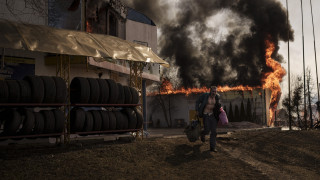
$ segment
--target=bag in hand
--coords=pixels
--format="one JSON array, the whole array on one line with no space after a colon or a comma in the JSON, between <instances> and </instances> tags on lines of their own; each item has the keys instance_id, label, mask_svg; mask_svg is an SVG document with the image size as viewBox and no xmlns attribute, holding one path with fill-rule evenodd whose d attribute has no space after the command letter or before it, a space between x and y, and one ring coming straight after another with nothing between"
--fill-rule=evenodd
<instances>
[{"instance_id":1,"label":"bag in hand","mask_svg":"<svg viewBox=\"0 0 320 180\"><path fill-rule=\"evenodd\" d=\"M228 119L226 113L221 106L220 110L219 119L218 125L227 125L228 123Z\"/></svg>"},{"instance_id":2,"label":"bag in hand","mask_svg":"<svg viewBox=\"0 0 320 180\"><path fill-rule=\"evenodd\" d=\"M199 120L192 120L189 125L185 128L184 132L186 133L187 137L190 142L194 142L198 140L200 136L201 131L201 127L200 122Z\"/></svg>"}]
</instances>

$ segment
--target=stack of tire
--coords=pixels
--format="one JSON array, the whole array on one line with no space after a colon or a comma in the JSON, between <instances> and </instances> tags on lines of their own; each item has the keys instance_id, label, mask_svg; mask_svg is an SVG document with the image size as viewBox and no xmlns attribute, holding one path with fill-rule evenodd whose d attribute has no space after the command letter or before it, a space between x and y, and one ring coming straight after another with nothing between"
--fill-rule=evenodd
<instances>
[{"instance_id":1,"label":"stack of tire","mask_svg":"<svg viewBox=\"0 0 320 180\"><path fill-rule=\"evenodd\" d=\"M0 103L3 104L29 104L29 103L41 106L44 104L50 106L50 104L61 104L66 102L67 94L67 89L65 81L61 77L39 76L26 76L21 80L0 80ZM17 136L30 135L54 133L62 133L65 120L63 112L59 109L49 110L45 110L38 112L34 112L29 109L24 109L7 108L1 109L0 122L0 128L3 124L3 129L2 136Z\"/></svg>"},{"instance_id":2,"label":"stack of tire","mask_svg":"<svg viewBox=\"0 0 320 180\"><path fill-rule=\"evenodd\" d=\"M118 83L111 79L99 79L80 77L76 77L71 81L70 88L70 99L72 104L96 104L97 106L112 105L119 107L127 105L135 105L139 103L139 92L134 88ZM142 127L143 119L141 112L138 108L128 108L120 110L109 111L97 110L92 110L86 111L80 107L76 107L71 110L70 119L70 127L71 133L80 132L106 131L121 130L138 129Z\"/></svg>"},{"instance_id":3,"label":"stack of tire","mask_svg":"<svg viewBox=\"0 0 320 180\"><path fill-rule=\"evenodd\" d=\"M121 110L110 111L98 110L92 110L86 111L79 107L71 109L70 120L70 127L71 133L84 132L112 131L119 130L129 130L138 129L142 128L143 120L143 116L141 112L137 107L131 108L125 108Z\"/></svg>"},{"instance_id":4,"label":"stack of tire","mask_svg":"<svg viewBox=\"0 0 320 180\"><path fill-rule=\"evenodd\" d=\"M61 110L57 109L49 110L42 110L38 112L34 112L30 109L24 108L16 109L12 108L10 109L6 109L0 113L1 118L0 125L3 124L3 131L0 136L15 136L36 135L43 134L58 133L62 133L64 129L64 125L65 119L64 114Z\"/></svg>"},{"instance_id":5,"label":"stack of tire","mask_svg":"<svg viewBox=\"0 0 320 180\"><path fill-rule=\"evenodd\" d=\"M50 103L65 103L67 95L67 89L65 81L61 77L39 76L25 76L23 80L0 80L0 103Z\"/></svg>"},{"instance_id":6,"label":"stack of tire","mask_svg":"<svg viewBox=\"0 0 320 180\"><path fill-rule=\"evenodd\" d=\"M70 86L70 97L71 103L76 104L139 104L139 93L135 88L127 86L117 83L111 79L100 79L80 77L76 77L72 79Z\"/></svg>"}]
</instances>

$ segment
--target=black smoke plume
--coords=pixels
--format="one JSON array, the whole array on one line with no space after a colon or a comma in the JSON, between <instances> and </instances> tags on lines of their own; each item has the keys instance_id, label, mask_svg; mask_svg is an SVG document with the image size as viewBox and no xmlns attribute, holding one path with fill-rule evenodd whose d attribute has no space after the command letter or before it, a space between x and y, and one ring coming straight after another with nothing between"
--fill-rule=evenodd
<instances>
[{"instance_id":1,"label":"black smoke plume","mask_svg":"<svg viewBox=\"0 0 320 180\"><path fill-rule=\"evenodd\" d=\"M265 41L267 39L274 43L276 48L272 55L275 60L282 62L283 60L282 56L278 53L280 40L284 41L293 40L293 31L290 24L287 27L287 18L286 11L279 1L275 0L181 0L176 4L177 10L175 18L170 18L170 14L167 10L172 3L165 4L163 0L134 0L127 1L128 5L144 13L156 22L161 31L161 35L159 40L160 50L160 56L165 59L170 61L170 64L177 66L178 70L178 75L181 79L181 83L184 87L188 87L218 85L226 85L233 86L242 85L257 86L261 85L261 80L264 74L272 70L266 66L265 53L266 46Z\"/></svg>"}]
</instances>

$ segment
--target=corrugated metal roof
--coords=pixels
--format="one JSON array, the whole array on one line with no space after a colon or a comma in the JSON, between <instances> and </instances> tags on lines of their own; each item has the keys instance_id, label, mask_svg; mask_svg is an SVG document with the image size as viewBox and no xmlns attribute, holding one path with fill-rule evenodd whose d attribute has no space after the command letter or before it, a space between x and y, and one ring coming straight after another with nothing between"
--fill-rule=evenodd
<instances>
[{"instance_id":1,"label":"corrugated metal roof","mask_svg":"<svg viewBox=\"0 0 320 180\"><path fill-rule=\"evenodd\" d=\"M149 18L145 15L131 8L128 8L127 19L129 19L133 21L142 22L140 23L148 24L154 26L156 26L154 22Z\"/></svg>"}]
</instances>

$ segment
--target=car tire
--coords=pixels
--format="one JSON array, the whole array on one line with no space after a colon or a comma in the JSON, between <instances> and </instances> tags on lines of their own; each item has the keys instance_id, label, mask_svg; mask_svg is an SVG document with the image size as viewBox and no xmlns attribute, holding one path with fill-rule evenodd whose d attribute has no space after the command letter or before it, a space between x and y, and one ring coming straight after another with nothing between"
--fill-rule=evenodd
<instances>
[{"instance_id":1,"label":"car tire","mask_svg":"<svg viewBox=\"0 0 320 180\"><path fill-rule=\"evenodd\" d=\"M28 76L30 75L24 77L24 79L28 82L31 88L31 102L34 103L42 103L44 98L44 86L43 82L41 78L37 76Z\"/></svg>"},{"instance_id":2,"label":"car tire","mask_svg":"<svg viewBox=\"0 0 320 180\"><path fill-rule=\"evenodd\" d=\"M0 80L0 103L7 103L8 101L9 92L7 84L5 80Z\"/></svg>"},{"instance_id":3,"label":"car tire","mask_svg":"<svg viewBox=\"0 0 320 180\"><path fill-rule=\"evenodd\" d=\"M100 93L100 89L99 84L97 80L93 78L87 78L88 82L89 82L90 92L90 96L89 103L92 104L97 104L99 100Z\"/></svg>"},{"instance_id":4,"label":"car tire","mask_svg":"<svg viewBox=\"0 0 320 180\"><path fill-rule=\"evenodd\" d=\"M85 122L86 120L86 112L81 108L73 108L70 113L70 128L71 132L79 132L83 131Z\"/></svg>"},{"instance_id":5,"label":"car tire","mask_svg":"<svg viewBox=\"0 0 320 180\"><path fill-rule=\"evenodd\" d=\"M60 77L52 77L53 81L54 79L56 89L55 102L56 103L66 103L67 95L67 89L66 82Z\"/></svg>"},{"instance_id":6,"label":"car tire","mask_svg":"<svg viewBox=\"0 0 320 180\"><path fill-rule=\"evenodd\" d=\"M109 86L109 99L108 103L111 104L116 104L118 99L118 92L119 92L117 84L114 80L110 79L106 79L107 82Z\"/></svg>"},{"instance_id":7,"label":"car tire","mask_svg":"<svg viewBox=\"0 0 320 180\"><path fill-rule=\"evenodd\" d=\"M100 112L102 119L102 123L101 130L104 131L109 130L109 113L106 111L100 111Z\"/></svg>"},{"instance_id":8,"label":"car tire","mask_svg":"<svg viewBox=\"0 0 320 180\"><path fill-rule=\"evenodd\" d=\"M90 96L90 87L89 83L87 79L82 77L76 77L71 81L70 88L70 97L71 103L77 103L86 104L89 102Z\"/></svg>"},{"instance_id":9,"label":"car tire","mask_svg":"<svg viewBox=\"0 0 320 180\"><path fill-rule=\"evenodd\" d=\"M109 86L106 80L102 79L97 79L97 80L99 84L100 91L100 95L99 98L100 96L98 103L102 104L106 104L108 103L109 95Z\"/></svg>"},{"instance_id":10,"label":"car tire","mask_svg":"<svg viewBox=\"0 0 320 180\"><path fill-rule=\"evenodd\" d=\"M30 85L27 81L23 80L18 80L18 82L20 89L20 103L30 103L31 101L31 89Z\"/></svg>"},{"instance_id":11,"label":"car tire","mask_svg":"<svg viewBox=\"0 0 320 180\"><path fill-rule=\"evenodd\" d=\"M20 87L17 81L15 80L8 80L6 81L7 85L9 94L8 97L8 102L11 103L19 103L20 101Z\"/></svg>"}]
</instances>

